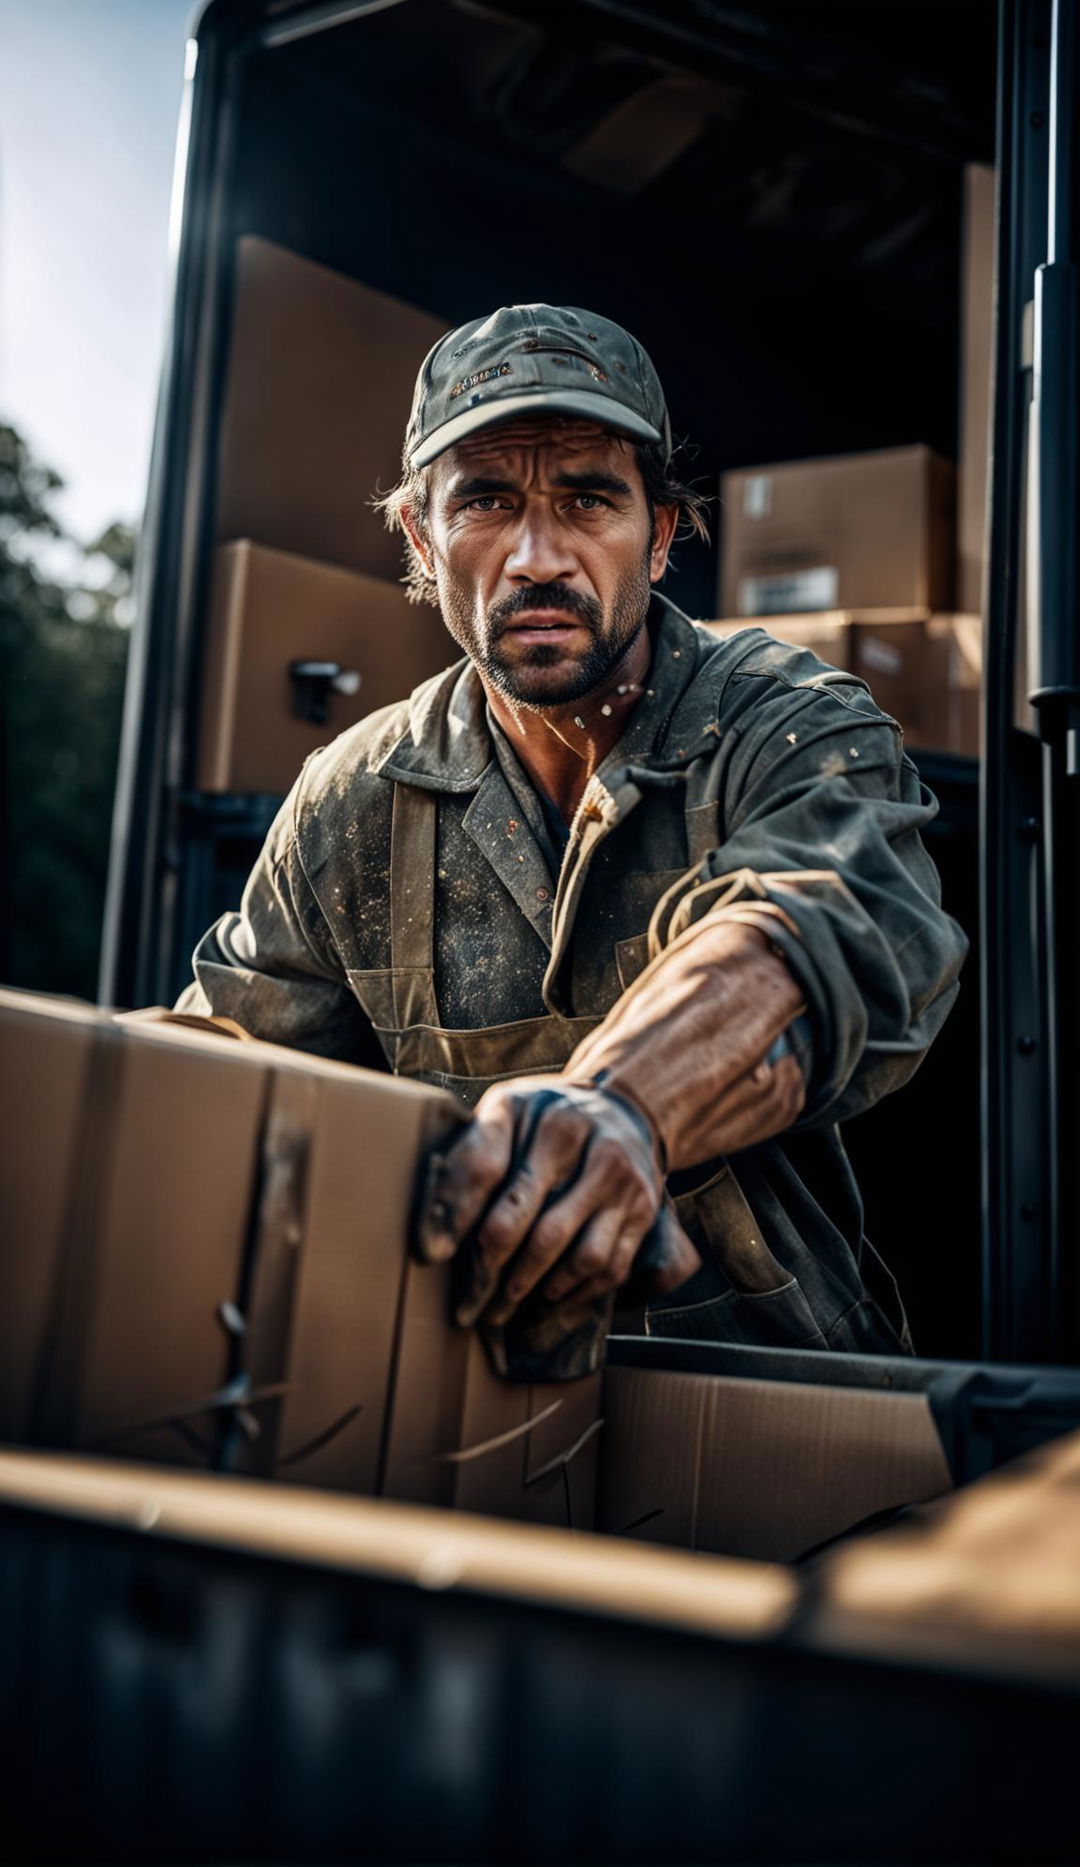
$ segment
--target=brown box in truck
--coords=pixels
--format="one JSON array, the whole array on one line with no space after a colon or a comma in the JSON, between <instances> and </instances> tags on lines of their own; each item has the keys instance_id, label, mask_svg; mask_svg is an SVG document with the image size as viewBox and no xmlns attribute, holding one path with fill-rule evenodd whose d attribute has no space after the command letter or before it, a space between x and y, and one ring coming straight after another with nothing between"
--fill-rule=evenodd
<instances>
[{"instance_id":1,"label":"brown box in truck","mask_svg":"<svg viewBox=\"0 0 1080 1867\"><path fill-rule=\"evenodd\" d=\"M675 1547L789 1562L881 1512L934 1497L952 1488L951 1474L926 1395L856 1387L837 1387L614 1366L605 1371L603 1438L597 1528Z\"/></svg>"},{"instance_id":2,"label":"brown box in truck","mask_svg":"<svg viewBox=\"0 0 1080 1867\"><path fill-rule=\"evenodd\" d=\"M955 472L951 465L922 445L764 467L725 473L721 486L722 552L720 594L721 614L730 617L757 617L800 612L890 608L949 609L953 601L955 518Z\"/></svg>"},{"instance_id":3,"label":"brown box in truck","mask_svg":"<svg viewBox=\"0 0 1080 1867\"><path fill-rule=\"evenodd\" d=\"M756 625L777 639L810 650L828 664L865 679L877 704L900 723L909 746L978 756L983 627L979 617L895 610L769 617L752 625L745 619L704 624L713 633L728 637Z\"/></svg>"},{"instance_id":4,"label":"brown box in truck","mask_svg":"<svg viewBox=\"0 0 1080 1867\"><path fill-rule=\"evenodd\" d=\"M408 1241L418 1167L428 1148L467 1118L462 1104L427 1086L142 1014L117 1019L84 1006L2 991L0 1033L6 1125L0 1132L0 1190L7 1248L0 1255L0 1439L190 1464L208 1464L224 1411L212 1401L229 1379L244 1373L252 1390L244 1431L235 1432L229 1466L240 1472L366 1495L378 1492L556 1525L592 1523L600 1378L546 1387L508 1384L493 1375L478 1337L451 1322L449 1270L409 1262Z\"/></svg>"},{"instance_id":5,"label":"brown box in truck","mask_svg":"<svg viewBox=\"0 0 1080 1867\"><path fill-rule=\"evenodd\" d=\"M248 538L303 556L394 581L402 574L402 547L368 504L374 493L396 483L416 375L426 353L448 328L441 320L253 234L238 241L233 311L218 466L217 540Z\"/></svg>"},{"instance_id":6,"label":"brown box in truck","mask_svg":"<svg viewBox=\"0 0 1080 1867\"><path fill-rule=\"evenodd\" d=\"M208 617L196 783L200 790L275 793L289 789L307 756L363 716L407 696L415 686L460 657L435 608L410 603L399 585L241 540L219 548L215 555ZM361 679L355 694L330 693L327 721L321 725L298 716L289 665L298 660L333 662Z\"/></svg>"},{"instance_id":7,"label":"brown box in truck","mask_svg":"<svg viewBox=\"0 0 1080 1867\"><path fill-rule=\"evenodd\" d=\"M141 1423L168 1418L218 1389L228 1374L229 1341L218 1310L238 1294L263 1085L258 1073L128 1035L103 1013L60 1001L0 992L0 1050L3 1060L5 1122L0 1129L0 1198L5 1216L5 1247L0 1257L0 1438L82 1448L106 1441L118 1451L191 1463L195 1457L183 1438L171 1431L139 1432Z\"/></svg>"},{"instance_id":8,"label":"brown box in truck","mask_svg":"<svg viewBox=\"0 0 1080 1867\"><path fill-rule=\"evenodd\" d=\"M183 1430L214 1439L215 1415L206 1402L241 1365L256 1388L288 1384L279 1403L251 1405L260 1430L241 1457L241 1468L364 1491L377 1489L416 1167L426 1146L463 1117L458 1103L437 1091L291 1051L7 992L0 994L0 1040L10 1121L0 1131L0 1194L9 1223L0 1269L0 1437L197 1464L203 1456ZM243 1313L244 1334L229 1336L222 1305ZM143 1426L189 1414L184 1428Z\"/></svg>"}]
</instances>

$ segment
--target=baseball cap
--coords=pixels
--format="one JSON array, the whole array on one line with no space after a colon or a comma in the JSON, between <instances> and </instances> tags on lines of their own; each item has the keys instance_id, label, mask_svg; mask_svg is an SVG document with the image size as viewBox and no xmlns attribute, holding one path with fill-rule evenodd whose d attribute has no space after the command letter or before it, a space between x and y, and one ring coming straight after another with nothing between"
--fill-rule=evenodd
<instances>
[{"instance_id":1,"label":"baseball cap","mask_svg":"<svg viewBox=\"0 0 1080 1867\"><path fill-rule=\"evenodd\" d=\"M531 304L506 307L463 325L443 337L428 354L418 375L405 444L406 459L411 469L425 466L448 448L481 429L512 416L535 411L566 414L596 421L638 440L662 444L667 454L671 452L671 429L663 392L654 366L641 344L618 324L579 308Z\"/></svg>"}]
</instances>

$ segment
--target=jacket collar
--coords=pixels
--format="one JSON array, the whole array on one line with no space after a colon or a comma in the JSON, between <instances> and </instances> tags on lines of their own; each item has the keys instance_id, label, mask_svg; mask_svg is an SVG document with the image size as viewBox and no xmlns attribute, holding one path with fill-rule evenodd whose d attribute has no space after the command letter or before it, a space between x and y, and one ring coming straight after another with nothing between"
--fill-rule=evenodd
<instances>
[{"instance_id":1,"label":"jacket collar","mask_svg":"<svg viewBox=\"0 0 1080 1867\"><path fill-rule=\"evenodd\" d=\"M410 700L408 728L376 768L380 775L426 788L458 793L476 791L496 757L486 718L486 697L473 663L465 659L417 689ZM654 639L654 651L645 693L634 710L621 737L603 764L640 763L664 754L664 746L696 670L700 653L700 637L692 624L670 600L656 592L650 603L649 623Z\"/></svg>"}]
</instances>

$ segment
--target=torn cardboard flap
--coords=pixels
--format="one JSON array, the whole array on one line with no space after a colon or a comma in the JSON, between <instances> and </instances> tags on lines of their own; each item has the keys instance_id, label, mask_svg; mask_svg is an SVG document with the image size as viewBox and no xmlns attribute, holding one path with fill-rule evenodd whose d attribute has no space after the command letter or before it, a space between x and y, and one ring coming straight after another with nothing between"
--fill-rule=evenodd
<instances>
[{"instance_id":1,"label":"torn cardboard flap","mask_svg":"<svg viewBox=\"0 0 1080 1867\"><path fill-rule=\"evenodd\" d=\"M275 1469L279 1476L307 1484L366 1492L378 1487L408 1251L408 1236L418 1163L429 1148L461 1122L464 1113L451 1097L429 1089L408 1097L386 1096L384 1079L356 1072L350 1083L320 1083L321 1104L310 1157L304 1247L299 1264L285 1372L293 1390L282 1404Z\"/></svg>"},{"instance_id":2,"label":"torn cardboard flap","mask_svg":"<svg viewBox=\"0 0 1080 1867\"><path fill-rule=\"evenodd\" d=\"M407 1264L382 1491L390 1498L579 1528L592 1527L597 1454L596 1435L577 1446L600 1415L601 1376L541 1385L509 1383L495 1375L477 1332L458 1328L451 1319L452 1272L448 1266ZM566 1472L542 1469L573 1450Z\"/></svg>"}]
</instances>

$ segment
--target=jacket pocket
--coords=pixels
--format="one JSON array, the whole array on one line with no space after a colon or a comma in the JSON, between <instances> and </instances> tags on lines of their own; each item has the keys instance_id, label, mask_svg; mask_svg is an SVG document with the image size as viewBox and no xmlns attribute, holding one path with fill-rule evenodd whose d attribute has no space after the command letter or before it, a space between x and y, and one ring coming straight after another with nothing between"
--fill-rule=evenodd
<instances>
[{"instance_id":1,"label":"jacket pocket","mask_svg":"<svg viewBox=\"0 0 1080 1867\"><path fill-rule=\"evenodd\" d=\"M731 1168L724 1162L703 1183L675 1198L676 1213L718 1286L716 1294L687 1305L659 1305L649 1310L646 1321L650 1333L726 1341L750 1345L827 1348L827 1339L798 1279L771 1251Z\"/></svg>"},{"instance_id":2,"label":"jacket pocket","mask_svg":"<svg viewBox=\"0 0 1080 1867\"><path fill-rule=\"evenodd\" d=\"M714 1298L684 1306L674 1305L648 1308L645 1319L647 1335L684 1339L728 1342L748 1346L793 1347L826 1349L828 1345L795 1276L790 1275L773 1290L745 1293L730 1288Z\"/></svg>"}]
</instances>

